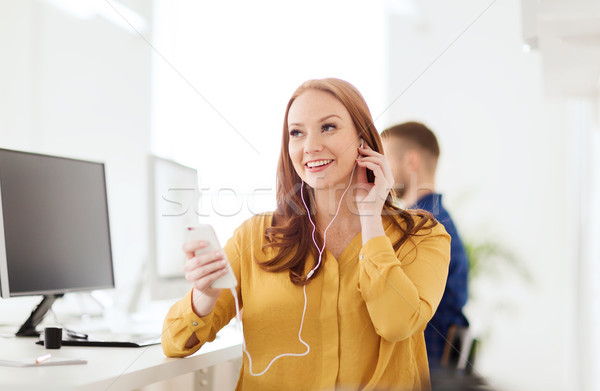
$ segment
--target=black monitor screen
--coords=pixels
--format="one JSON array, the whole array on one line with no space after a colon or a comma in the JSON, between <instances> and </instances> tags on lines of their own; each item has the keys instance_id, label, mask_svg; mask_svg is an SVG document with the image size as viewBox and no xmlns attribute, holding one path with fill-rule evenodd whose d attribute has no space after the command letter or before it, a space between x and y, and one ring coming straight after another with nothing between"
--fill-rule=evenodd
<instances>
[{"instance_id":1,"label":"black monitor screen","mask_svg":"<svg viewBox=\"0 0 600 391\"><path fill-rule=\"evenodd\" d=\"M1 212L4 237L0 237L0 273L3 296L13 296L61 293L114 287L114 282L105 180L104 165L99 163L0 149L0 184Z\"/></svg>"}]
</instances>

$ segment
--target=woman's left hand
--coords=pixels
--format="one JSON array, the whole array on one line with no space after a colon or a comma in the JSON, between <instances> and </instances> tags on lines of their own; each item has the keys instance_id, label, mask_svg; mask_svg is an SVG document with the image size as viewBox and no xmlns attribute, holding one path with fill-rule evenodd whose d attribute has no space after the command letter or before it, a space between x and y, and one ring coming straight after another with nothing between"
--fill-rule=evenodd
<instances>
[{"instance_id":1,"label":"woman's left hand","mask_svg":"<svg viewBox=\"0 0 600 391\"><path fill-rule=\"evenodd\" d=\"M386 199L394 183L394 180L390 165L387 159L384 155L373 150L367 144L365 147L358 149L360 155L357 159L358 169L358 175L357 179L358 189L355 195L359 214L361 217L374 216L380 216ZM367 182L366 169L370 169L374 173L375 179L374 183Z\"/></svg>"}]
</instances>

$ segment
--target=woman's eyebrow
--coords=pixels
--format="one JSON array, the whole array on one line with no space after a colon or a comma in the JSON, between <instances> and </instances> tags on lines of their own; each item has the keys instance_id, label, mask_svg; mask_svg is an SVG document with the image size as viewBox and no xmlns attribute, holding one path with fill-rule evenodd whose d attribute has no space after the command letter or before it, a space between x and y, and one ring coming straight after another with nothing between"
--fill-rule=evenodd
<instances>
[{"instance_id":1,"label":"woman's eyebrow","mask_svg":"<svg viewBox=\"0 0 600 391\"><path fill-rule=\"evenodd\" d=\"M320 119L318 122L322 122L332 117L336 117L340 119L342 119L339 115L335 114L330 114ZM287 125L289 126L303 126L303 124L298 122L294 122L296 123L291 123Z\"/></svg>"},{"instance_id":2,"label":"woman's eyebrow","mask_svg":"<svg viewBox=\"0 0 600 391\"><path fill-rule=\"evenodd\" d=\"M331 114L331 115L326 116L320 119L319 122L322 122L332 117L336 117L340 119L342 119L339 115L335 114Z\"/></svg>"}]
</instances>

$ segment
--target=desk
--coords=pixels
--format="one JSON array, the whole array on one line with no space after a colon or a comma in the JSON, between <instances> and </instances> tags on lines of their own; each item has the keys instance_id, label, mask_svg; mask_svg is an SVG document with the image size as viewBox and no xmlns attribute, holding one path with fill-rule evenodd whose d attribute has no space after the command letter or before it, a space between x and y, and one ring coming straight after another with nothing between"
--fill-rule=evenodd
<instances>
[{"instance_id":1,"label":"desk","mask_svg":"<svg viewBox=\"0 0 600 391\"><path fill-rule=\"evenodd\" d=\"M223 362L241 357L242 351L239 333L227 332L223 335L220 334L214 342L204 345L196 354L182 359L165 357L160 345L138 348L70 347L63 347L59 350L47 350L43 347L35 344L35 338L0 338L0 359L31 359L49 352L55 357L68 358L84 358L89 362L84 365L75 365L17 368L0 366L0 389L15 391L36 391L43 390L70 391L79 390L92 391L97 390L106 391L131 390L213 366Z\"/></svg>"}]
</instances>

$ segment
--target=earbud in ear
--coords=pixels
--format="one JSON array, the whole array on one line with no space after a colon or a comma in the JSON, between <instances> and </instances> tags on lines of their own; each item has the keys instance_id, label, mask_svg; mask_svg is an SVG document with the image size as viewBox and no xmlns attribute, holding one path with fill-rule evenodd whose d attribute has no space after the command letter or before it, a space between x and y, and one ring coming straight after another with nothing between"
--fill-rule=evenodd
<instances>
[{"instance_id":1,"label":"earbud in ear","mask_svg":"<svg viewBox=\"0 0 600 391\"><path fill-rule=\"evenodd\" d=\"M360 148L364 148L364 139L361 137L360 141L361 139Z\"/></svg>"}]
</instances>

